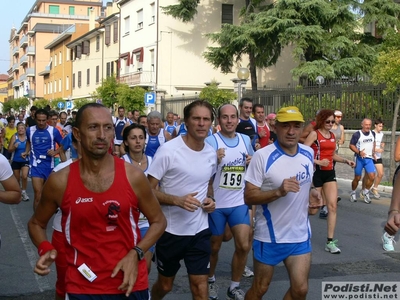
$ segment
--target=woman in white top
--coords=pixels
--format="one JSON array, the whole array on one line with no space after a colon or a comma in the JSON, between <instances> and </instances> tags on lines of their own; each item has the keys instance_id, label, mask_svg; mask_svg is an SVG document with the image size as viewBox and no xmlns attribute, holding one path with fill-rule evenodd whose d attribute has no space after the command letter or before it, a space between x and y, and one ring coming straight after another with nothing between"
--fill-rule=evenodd
<instances>
[{"instance_id":1,"label":"woman in white top","mask_svg":"<svg viewBox=\"0 0 400 300\"><path fill-rule=\"evenodd\" d=\"M137 123L133 123L125 128L123 131L123 143L125 147L125 154L121 158L127 162L139 168L147 175L147 171L153 159L149 156L145 155L144 151L146 136L146 132L145 127ZM140 213L138 225L140 229L142 238L146 233L149 227L148 221L142 213ZM150 273L151 263L152 256L154 252L154 245L145 254L148 272Z\"/></svg>"}]
</instances>

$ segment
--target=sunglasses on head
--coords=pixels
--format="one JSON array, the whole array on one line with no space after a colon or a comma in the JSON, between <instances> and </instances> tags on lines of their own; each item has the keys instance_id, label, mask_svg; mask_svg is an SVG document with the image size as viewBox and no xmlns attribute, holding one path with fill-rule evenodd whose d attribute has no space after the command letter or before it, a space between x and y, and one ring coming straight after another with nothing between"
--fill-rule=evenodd
<instances>
[{"instance_id":1,"label":"sunglasses on head","mask_svg":"<svg viewBox=\"0 0 400 300\"><path fill-rule=\"evenodd\" d=\"M341 116L334 116L337 118L341 119L343 117Z\"/></svg>"}]
</instances>

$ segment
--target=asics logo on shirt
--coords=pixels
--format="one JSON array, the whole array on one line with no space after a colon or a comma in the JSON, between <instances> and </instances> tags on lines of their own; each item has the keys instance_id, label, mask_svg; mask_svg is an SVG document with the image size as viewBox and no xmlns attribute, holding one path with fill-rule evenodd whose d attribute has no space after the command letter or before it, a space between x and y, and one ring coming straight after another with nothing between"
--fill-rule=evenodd
<instances>
[{"instance_id":1,"label":"asics logo on shirt","mask_svg":"<svg viewBox=\"0 0 400 300\"><path fill-rule=\"evenodd\" d=\"M369 138L367 139L363 139L362 142L365 143L373 142L374 141L373 138Z\"/></svg>"},{"instance_id":2,"label":"asics logo on shirt","mask_svg":"<svg viewBox=\"0 0 400 300\"><path fill-rule=\"evenodd\" d=\"M84 198L78 197L76 201L75 202L76 204L83 203L88 203L93 202L93 198L92 197L88 198Z\"/></svg>"}]
</instances>

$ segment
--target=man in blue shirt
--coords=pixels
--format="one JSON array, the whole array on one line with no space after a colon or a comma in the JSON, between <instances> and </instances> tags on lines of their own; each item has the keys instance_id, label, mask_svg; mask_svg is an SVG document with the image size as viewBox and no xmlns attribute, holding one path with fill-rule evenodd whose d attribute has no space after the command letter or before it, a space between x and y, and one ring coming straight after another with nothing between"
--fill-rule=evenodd
<instances>
[{"instance_id":1,"label":"man in blue shirt","mask_svg":"<svg viewBox=\"0 0 400 300\"><path fill-rule=\"evenodd\" d=\"M47 120L50 113L44 109L38 109L35 115L36 125L31 127L27 128L27 136L26 151L21 154L24 158L30 153L29 159L30 163L30 176L32 179L32 183L34 191L34 198L33 205L34 211L40 198L43 185L54 168L54 156L58 154L59 150L55 150L55 143L61 145L62 137L57 128L47 125Z\"/></svg>"}]
</instances>

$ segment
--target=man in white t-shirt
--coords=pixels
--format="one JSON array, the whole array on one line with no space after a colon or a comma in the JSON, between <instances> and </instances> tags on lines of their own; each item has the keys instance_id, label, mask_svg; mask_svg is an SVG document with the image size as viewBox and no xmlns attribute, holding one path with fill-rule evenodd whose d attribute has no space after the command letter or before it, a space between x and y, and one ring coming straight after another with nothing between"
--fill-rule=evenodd
<instances>
[{"instance_id":1,"label":"man in white t-shirt","mask_svg":"<svg viewBox=\"0 0 400 300\"><path fill-rule=\"evenodd\" d=\"M244 293L240 286L240 282L246 263L248 253L250 249L250 241L249 237L251 233L249 208L244 202L243 192L244 188L244 178L246 167L250 161L251 157L254 153L249 136L235 132L239 120L238 109L233 104L225 104L218 108L217 114L218 122L221 128L219 132L207 138L206 142L210 144L217 153L218 159L218 165L216 175L210 182L210 186L209 191L212 192L216 202L216 208L214 212L209 215L209 225L212 233L211 242L212 250L211 257L210 272L208 280L209 286L209 299L213 300L218 299L218 288L215 282L215 271L218 259L218 255L224 236L226 224L230 227L235 243L235 251L233 255L231 267L231 284L227 291L226 299L243 299Z\"/></svg>"},{"instance_id":2,"label":"man in white t-shirt","mask_svg":"<svg viewBox=\"0 0 400 300\"><path fill-rule=\"evenodd\" d=\"M290 286L283 299L305 299L308 291L308 278L311 261L311 230L308 218L308 213L316 213L322 203L321 196L314 188L310 198L310 188L312 183L313 163L313 150L309 147L298 143L303 129L304 119L297 107L284 107L276 114L276 126L277 142L257 151L252 158L245 176L246 185L244 194L246 204L256 205L254 241L253 245L254 267L254 279L251 287L246 294L245 299L250 300L262 299L262 296L266 293L271 282L275 266L281 262L285 263L290 279Z\"/></svg>"},{"instance_id":3,"label":"man in white t-shirt","mask_svg":"<svg viewBox=\"0 0 400 300\"><path fill-rule=\"evenodd\" d=\"M0 189L0 202L7 204L18 204L21 200L21 189L19 184L17 180L14 175L10 165L7 159L0 153L0 183L3 187L3 189ZM1 246L1 234L0 236L0 248Z\"/></svg>"},{"instance_id":4,"label":"man in white t-shirt","mask_svg":"<svg viewBox=\"0 0 400 300\"><path fill-rule=\"evenodd\" d=\"M213 121L212 107L207 101L197 100L186 106L184 110L184 118L188 131L186 135L177 137L159 148L148 171L148 178L155 194L160 203L167 221L167 227L165 232L156 244L156 262L158 270L158 279L152 288L151 295L152 300L162 299L172 289L175 276L180 267L180 260L184 260L188 272L191 291L194 299L208 299L208 287L207 282L209 270L211 248L210 243L211 234L208 224L208 213L214 211L215 205L213 198L208 195L208 184L210 179L216 171L217 159L216 153L212 147L204 142Z\"/></svg>"}]
</instances>

